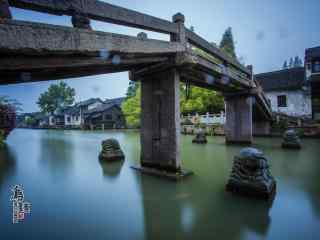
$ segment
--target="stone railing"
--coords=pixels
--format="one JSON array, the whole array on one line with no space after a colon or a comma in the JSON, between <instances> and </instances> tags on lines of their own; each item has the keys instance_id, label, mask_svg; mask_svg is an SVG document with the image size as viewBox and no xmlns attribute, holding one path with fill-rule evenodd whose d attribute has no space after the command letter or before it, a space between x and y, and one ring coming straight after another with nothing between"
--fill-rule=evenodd
<instances>
[{"instance_id":1,"label":"stone railing","mask_svg":"<svg viewBox=\"0 0 320 240\"><path fill-rule=\"evenodd\" d=\"M224 125L226 120L226 117L224 112L219 113L221 114L212 114L208 113L203 115L196 114L192 115L191 114L183 116L181 116L181 121L184 122L188 120L193 124L203 124L210 125L219 124Z\"/></svg>"}]
</instances>

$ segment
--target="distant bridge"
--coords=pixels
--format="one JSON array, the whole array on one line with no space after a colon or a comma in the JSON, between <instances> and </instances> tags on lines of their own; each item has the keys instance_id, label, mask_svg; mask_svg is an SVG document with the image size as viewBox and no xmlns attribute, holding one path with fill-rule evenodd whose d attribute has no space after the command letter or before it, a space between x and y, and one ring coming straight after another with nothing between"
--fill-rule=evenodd
<instances>
[{"instance_id":1,"label":"distant bridge","mask_svg":"<svg viewBox=\"0 0 320 240\"><path fill-rule=\"evenodd\" d=\"M184 81L195 85L222 92L226 100L226 142L231 143L252 143L252 133L267 134L270 127L271 111L270 106L260 86L254 81L252 68L243 66L195 33L187 29L184 25L185 17L179 13L173 16L172 22L96 0L5 0L0 2L0 85L71 78L125 71L130 71L130 80L141 81L142 91L141 101L142 107L141 152L141 162L142 166L176 171L180 169L180 119L179 96L179 82ZM9 6L42 12L57 15L68 15L72 17L73 27L58 26L46 24L13 20L11 15ZM136 37L91 30L90 19L162 33L170 35L170 41L164 41L148 39L146 34L142 32Z\"/></svg>"}]
</instances>

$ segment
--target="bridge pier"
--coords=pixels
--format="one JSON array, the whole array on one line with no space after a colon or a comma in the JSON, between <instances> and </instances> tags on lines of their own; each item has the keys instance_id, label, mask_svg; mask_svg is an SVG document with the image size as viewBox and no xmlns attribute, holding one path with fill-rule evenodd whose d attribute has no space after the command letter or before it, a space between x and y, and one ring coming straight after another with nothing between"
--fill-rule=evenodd
<instances>
[{"instance_id":1,"label":"bridge pier","mask_svg":"<svg viewBox=\"0 0 320 240\"><path fill-rule=\"evenodd\" d=\"M12 19L11 10L10 12L9 4L7 0L1 0L0 3L0 19Z\"/></svg>"},{"instance_id":2,"label":"bridge pier","mask_svg":"<svg viewBox=\"0 0 320 240\"><path fill-rule=\"evenodd\" d=\"M252 108L252 97L245 95L230 97L226 98L226 121L225 126L226 144L251 144L253 139L253 131Z\"/></svg>"},{"instance_id":3,"label":"bridge pier","mask_svg":"<svg viewBox=\"0 0 320 240\"><path fill-rule=\"evenodd\" d=\"M146 76L141 79L141 154L141 166L154 169L177 172L181 170L180 151L180 117L179 94L179 84L180 76L176 69L169 69L171 70L154 73Z\"/></svg>"}]
</instances>

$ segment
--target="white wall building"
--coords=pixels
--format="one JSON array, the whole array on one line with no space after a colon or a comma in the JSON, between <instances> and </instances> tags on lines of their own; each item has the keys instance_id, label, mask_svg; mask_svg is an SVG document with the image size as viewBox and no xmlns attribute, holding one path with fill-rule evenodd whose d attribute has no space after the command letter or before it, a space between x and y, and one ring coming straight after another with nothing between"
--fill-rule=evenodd
<instances>
[{"instance_id":1,"label":"white wall building","mask_svg":"<svg viewBox=\"0 0 320 240\"><path fill-rule=\"evenodd\" d=\"M305 72L305 67L297 67L273 72L259 74L255 75L256 80L260 83L265 93L271 104L272 110L273 112L285 114L289 116L300 117L305 117L312 118L312 111L311 90L306 81Z\"/></svg>"}]
</instances>

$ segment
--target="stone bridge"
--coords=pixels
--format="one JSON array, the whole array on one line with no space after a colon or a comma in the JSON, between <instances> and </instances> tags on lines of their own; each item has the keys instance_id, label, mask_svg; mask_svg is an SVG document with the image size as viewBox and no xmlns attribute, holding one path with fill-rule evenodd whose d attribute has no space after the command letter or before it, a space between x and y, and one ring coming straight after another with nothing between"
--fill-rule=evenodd
<instances>
[{"instance_id":1,"label":"stone bridge","mask_svg":"<svg viewBox=\"0 0 320 240\"><path fill-rule=\"evenodd\" d=\"M175 171L180 170L180 120L179 97L179 82L183 81L195 85L222 92L226 101L226 123L225 130L227 143L251 143L253 134L268 134L271 117L270 107L261 88L253 78L252 66L245 67L210 43L184 26L185 18L181 13L173 15L172 22L96 0L1 0L0 5L0 85L71 78L110 73L128 71L130 79L136 81L141 81L142 91L141 101L142 107L141 152L141 166ZM71 16L73 27L58 26L46 24L13 20L10 11L10 6L57 15L66 15ZM164 41L149 39L146 34L142 32L135 37L92 30L90 23L91 19L170 35L170 41Z\"/></svg>"}]
</instances>

